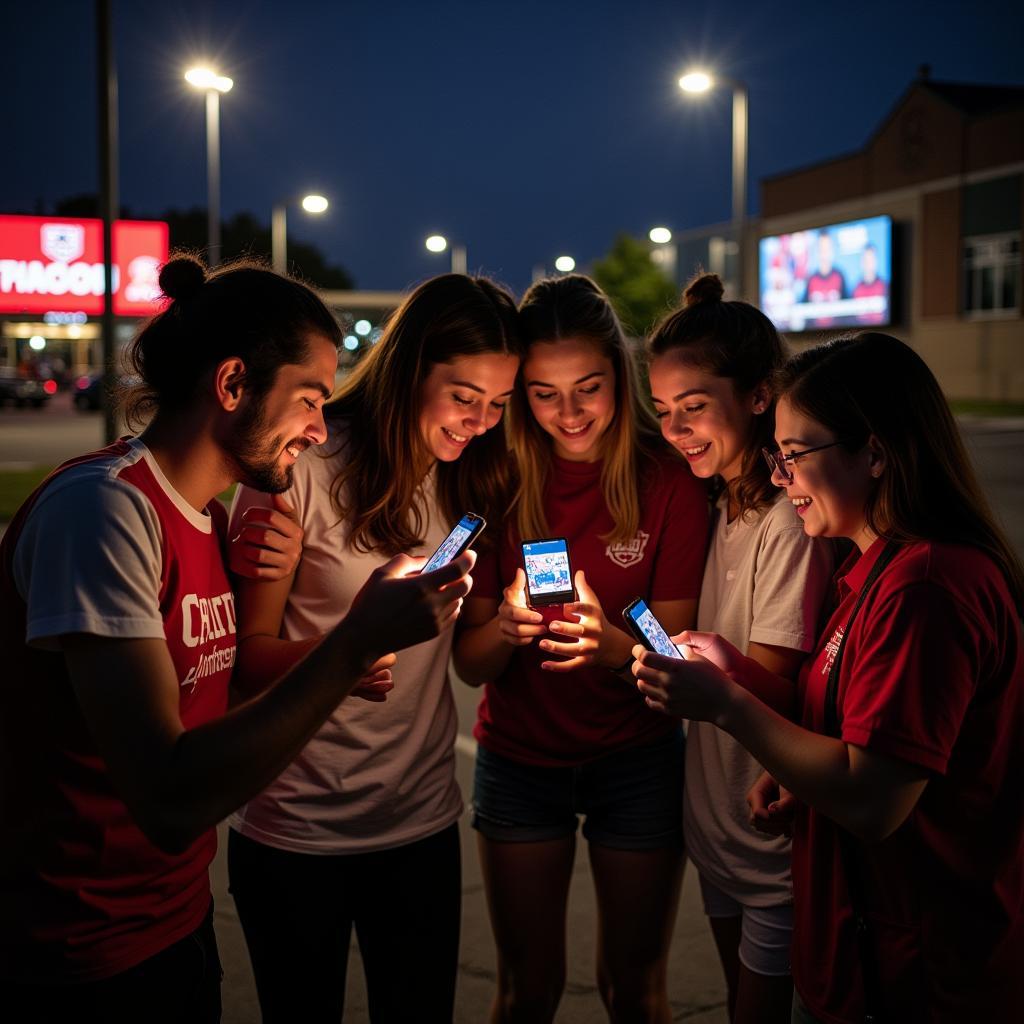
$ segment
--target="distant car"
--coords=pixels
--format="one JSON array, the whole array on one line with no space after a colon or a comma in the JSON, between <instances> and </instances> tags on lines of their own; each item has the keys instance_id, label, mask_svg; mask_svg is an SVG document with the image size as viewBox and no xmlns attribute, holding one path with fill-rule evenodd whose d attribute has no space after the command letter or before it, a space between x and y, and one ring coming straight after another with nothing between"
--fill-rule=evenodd
<instances>
[{"instance_id":1,"label":"distant car","mask_svg":"<svg viewBox=\"0 0 1024 1024\"><path fill-rule=\"evenodd\" d=\"M57 391L57 383L53 379L41 380L19 376L13 368L0 368L0 406L9 401L20 408L29 405L35 408L42 408Z\"/></svg>"},{"instance_id":2,"label":"distant car","mask_svg":"<svg viewBox=\"0 0 1024 1024\"><path fill-rule=\"evenodd\" d=\"M92 372L78 377L75 381L73 399L74 406L81 411L96 410L101 409L102 397L102 373Z\"/></svg>"}]
</instances>

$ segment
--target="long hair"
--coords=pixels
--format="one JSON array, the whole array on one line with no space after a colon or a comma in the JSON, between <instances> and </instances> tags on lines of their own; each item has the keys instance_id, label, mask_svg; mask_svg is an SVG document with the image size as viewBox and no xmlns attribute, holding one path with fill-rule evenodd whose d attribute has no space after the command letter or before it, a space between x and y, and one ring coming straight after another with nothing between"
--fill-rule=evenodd
<instances>
[{"instance_id":1,"label":"long hair","mask_svg":"<svg viewBox=\"0 0 1024 1024\"><path fill-rule=\"evenodd\" d=\"M570 338L590 341L611 362L615 375L615 413L600 442L602 460L601 487L615 526L605 540L618 543L635 537L640 521L639 485L663 444L652 414L642 401L634 358L609 299L591 279L581 275L568 275L539 281L528 290L519 307L519 322L523 345L554 343ZM552 462L552 443L531 413L525 389L520 380L510 404L508 421L509 441L517 462L519 480L516 509L518 529L522 537L543 537L549 532L542 501Z\"/></svg>"},{"instance_id":2,"label":"long hair","mask_svg":"<svg viewBox=\"0 0 1024 1024\"><path fill-rule=\"evenodd\" d=\"M208 273L198 258L186 253L177 253L160 269L159 284L169 303L143 325L127 351L127 367L139 381L120 396L129 424L137 425L151 412L184 410L194 399L203 377L226 358L237 356L245 363L245 382L257 398L269 390L281 365L298 363L307 357L310 334L319 335L339 346L343 335L337 321L315 292L298 280L276 273L264 264L250 260L236 260Z\"/></svg>"},{"instance_id":3,"label":"long hair","mask_svg":"<svg viewBox=\"0 0 1024 1024\"><path fill-rule=\"evenodd\" d=\"M886 466L864 509L868 526L876 535L901 542L940 541L976 546L991 557L1004 574L1019 612L1024 604L1024 570L995 520L978 481L949 406L935 378L921 357L903 342L882 333L870 332L831 341L795 355L776 375L777 394L844 441L847 451L856 452L873 436L886 458Z\"/></svg>"},{"instance_id":4,"label":"long hair","mask_svg":"<svg viewBox=\"0 0 1024 1024\"><path fill-rule=\"evenodd\" d=\"M380 339L346 379L334 399L324 407L327 418L347 420L346 459L332 486L332 501L336 511L350 526L349 544L356 550L399 554L421 544L426 525L420 503L422 484L433 460L419 429L421 385L433 366L467 356L492 353L520 356L514 299L487 278L449 274L430 279L410 294L391 317ZM504 431L497 427L474 439L457 461L437 463L437 503L448 522L455 522L467 509L496 520L507 510L512 484Z\"/></svg>"},{"instance_id":5,"label":"long hair","mask_svg":"<svg viewBox=\"0 0 1024 1024\"><path fill-rule=\"evenodd\" d=\"M757 308L743 301L723 301L723 286L717 274L700 274L690 282L684 293L682 306L671 313L658 324L648 342L648 355L651 360L672 351L692 366L718 377L729 379L739 396L749 395L759 384L770 383L771 374L784 363L786 356L782 341L772 322ZM741 515L763 508L777 498L779 491L771 482L771 474L761 452L762 447L773 447L775 401L772 395L763 413L751 417L744 443L740 476L728 486Z\"/></svg>"}]
</instances>

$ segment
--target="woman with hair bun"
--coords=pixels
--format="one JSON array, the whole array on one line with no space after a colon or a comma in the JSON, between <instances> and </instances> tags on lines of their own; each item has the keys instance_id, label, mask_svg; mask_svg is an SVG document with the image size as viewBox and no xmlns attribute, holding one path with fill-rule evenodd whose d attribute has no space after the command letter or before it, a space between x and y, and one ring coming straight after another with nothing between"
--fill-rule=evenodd
<instances>
[{"instance_id":1,"label":"woman with hair bun","mask_svg":"<svg viewBox=\"0 0 1024 1024\"><path fill-rule=\"evenodd\" d=\"M523 297L518 318L527 348L508 426L520 482L517 501L496 552L483 558L456 643L455 664L464 681L484 688L474 734L478 741L473 810L498 956L498 987L491 1020L544 1022L553 1019L565 985L567 904L579 816L583 815L598 908L597 975L600 994L612 1020L668 1021L666 963L682 875L681 813L682 729L646 709L627 676L633 643L622 622L621 610L640 594L673 632L693 623L707 531L707 494L662 442L640 392L633 355L607 296L587 277L570 275L536 283ZM564 537L570 548L577 600L538 611L527 606L520 540Z\"/></svg>"},{"instance_id":2,"label":"woman with hair bun","mask_svg":"<svg viewBox=\"0 0 1024 1024\"><path fill-rule=\"evenodd\" d=\"M794 677L816 638L820 610L831 573L832 555L827 541L807 537L794 507L772 483L760 449L772 441L775 403L769 378L784 360L783 344L772 323L757 308L740 301L723 301L723 286L716 274L702 274L688 285L681 308L664 318L649 340L649 377L655 408L665 438L681 453L696 476L713 482L716 496L711 539L699 601L697 629L718 633L781 678L779 700L795 701ZM699 872L701 892L727 982L730 1019L734 1024L788 1021L791 1001L790 953L792 909L789 840L758 835L750 826L745 796L762 771L758 764L732 737L703 722L691 722L688 733L684 790L684 835L688 856Z\"/></svg>"},{"instance_id":3,"label":"woman with hair bun","mask_svg":"<svg viewBox=\"0 0 1024 1024\"><path fill-rule=\"evenodd\" d=\"M713 724L745 747L767 771L749 794L753 822L769 834L793 826L794 935L794 1022L914 1021L936 1024L1024 1019L1024 648L1021 635L1024 571L989 511L946 400L929 368L910 347L888 335L868 333L802 351L777 374L776 442L765 452L776 485L783 488L809 537L846 537L856 546L837 576L839 602L800 674L795 722L777 711L778 678L718 635L692 632L676 637L689 659L675 662L637 650L639 688L654 708ZM780 785L800 801L780 800Z\"/></svg>"},{"instance_id":4,"label":"woman with hair bun","mask_svg":"<svg viewBox=\"0 0 1024 1024\"><path fill-rule=\"evenodd\" d=\"M461 872L458 821L464 807L455 776L456 711L447 673L452 635L448 633L376 666L379 673L336 710L273 783L230 818L228 856L231 885L253 965L263 1022L338 1021L344 1015L347 961L353 930L359 943L373 1021L451 1021L454 1009L461 908ZM429 280L410 293L324 411L328 430L323 453L300 459L288 496L303 532L303 554L294 575L273 583L245 581L240 587L238 688L256 693L334 629L365 582L397 553L434 550L467 511L497 523L509 501L509 468L502 421L519 366L519 342L512 296L486 278L449 274ZM244 488L235 499L234 516L249 503L268 505L270 497Z\"/></svg>"},{"instance_id":5,"label":"woman with hair bun","mask_svg":"<svg viewBox=\"0 0 1024 1024\"><path fill-rule=\"evenodd\" d=\"M470 585L471 553L432 574L409 576L421 563L401 555L376 571L352 602L347 616L258 698L226 710L236 650L235 603L223 558L227 516L215 497L237 481L279 492L289 487L299 452L326 439L322 405L334 386L340 329L320 299L308 287L255 264L226 265L208 275L198 260L176 256L160 272L168 305L143 326L130 351L131 364L141 379L130 408L152 414L144 431L57 468L19 510L0 543L0 645L6 666L0 696L0 972L7 1019L42 1023L127 1024L134 1021L215 1023L220 1020L220 975L208 871L216 849L216 824L272 781L372 667L396 649L428 641L450 626ZM288 575L290 542L270 524L270 547L280 549L266 575Z\"/></svg>"}]
</instances>

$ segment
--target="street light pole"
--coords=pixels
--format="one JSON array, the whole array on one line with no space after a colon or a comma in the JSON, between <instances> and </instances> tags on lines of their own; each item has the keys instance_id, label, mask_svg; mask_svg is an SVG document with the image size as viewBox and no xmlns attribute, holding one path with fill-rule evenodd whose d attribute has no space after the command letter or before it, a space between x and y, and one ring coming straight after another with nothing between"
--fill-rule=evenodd
<instances>
[{"instance_id":1,"label":"street light pole","mask_svg":"<svg viewBox=\"0 0 1024 1024\"><path fill-rule=\"evenodd\" d=\"M207 190L208 217L207 260L209 267L215 267L220 261L221 238L220 225L220 155L219 96L232 88L233 80L219 74L207 67L196 67L188 70L184 77L188 83L205 92L206 106Z\"/></svg>"},{"instance_id":2,"label":"street light pole","mask_svg":"<svg viewBox=\"0 0 1024 1024\"><path fill-rule=\"evenodd\" d=\"M748 151L748 94L746 86L738 80L721 76L717 80L705 71L692 70L680 77L678 85L683 91L696 94L707 92L719 83L732 87L733 96L732 153L732 228L737 251L737 288L742 299L744 291L744 241L746 205Z\"/></svg>"},{"instance_id":3,"label":"street light pole","mask_svg":"<svg viewBox=\"0 0 1024 1024\"><path fill-rule=\"evenodd\" d=\"M272 209L271 226L271 255L273 269L277 272L283 274L287 273L287 201L282 201L275 204ZM300 204L306 212L313 214L323 213L328 207L329 201L321 195L310 194L303 197Z\"/></svg>"},{"instance_id":4,"label":"street light pole","mask_svg":"<svg viewBox=\"0 0 1024 1024\"><path fill-rule=\"evenodd\" d=\"M220 208L220 141L219 118L219 92L211 87L206 93L207 176L208 204L208 260L210 268L217 266L220 261L221 239Z\"/></svg>"}]
</instances>

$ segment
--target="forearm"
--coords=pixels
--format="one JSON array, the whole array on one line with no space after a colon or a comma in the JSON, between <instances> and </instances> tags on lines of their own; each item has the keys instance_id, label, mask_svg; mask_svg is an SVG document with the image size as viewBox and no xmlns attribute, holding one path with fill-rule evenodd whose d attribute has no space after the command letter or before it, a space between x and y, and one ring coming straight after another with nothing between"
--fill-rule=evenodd
<instances>
[{"instance_id":1,"label":"forearm","mask_svg":"<svg viewBox=\"0 0 1024 1024\"><path fill-rule=\"evenodd\" d=\"M728 732L783 786L805 803L852 831L859 832L863 826L863 814L858 812L865 800L852 771L848 746L843 741L807 730L781 715L744 688L737 686L731 690L726 709L716 724Z\"/></svg>"},{"instance_id":2,"label":"forearm","mask_svg":"<svg viewBox=\"0 0 1024 1024\"><path fill-rule=\"evenodd\" d=\"M178 734L157 792L162 845L180 849L265 788L292 761L375 660L358 637L342 624L312 649L277 683L221 718Z\"/></svg>"},{"instance_id":3,"label":"forearm","mask_svg":"<svg viewBox=\"0 0 1024 1024\"><path fill-rule=\"evenodd\" d=\"M236 663L232 679L232 687L247 698L264 691L276 680L290 670L321 642L322 637L312 637L302 640L289 640L261 634L246 636L239 642Z\"/></svg>"},{"instance_id":4,"label":"forearm","mask_svg":"<svg viewBox=\"0 0 1024 1024\"><path fill-rule=\"evenodd\" d=\"M510 661L514 647L504 640L499 625L499 621L497 616L482 624L462 627L456 638L453 650L453 662L457 675L470 686L478 687L499 677Z\"/></svg>"},{"instance_id":5,"label":"forearm","mask_svg":"<svg viewBox=\"0 0 1024 1024\"><path fill-rule=\"evenodd\" d=\"M794 717L796 710L796 687L794 682L776 674L752 657L744 656L738 668L728 674L737 683L774 711L788 719Z\"/></svg>"}]
</instances>

